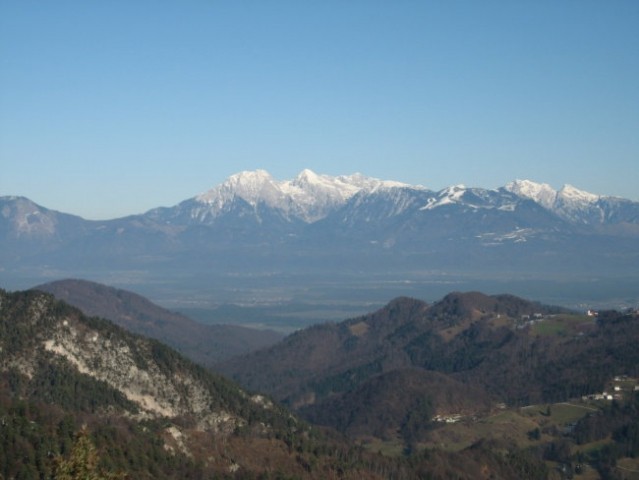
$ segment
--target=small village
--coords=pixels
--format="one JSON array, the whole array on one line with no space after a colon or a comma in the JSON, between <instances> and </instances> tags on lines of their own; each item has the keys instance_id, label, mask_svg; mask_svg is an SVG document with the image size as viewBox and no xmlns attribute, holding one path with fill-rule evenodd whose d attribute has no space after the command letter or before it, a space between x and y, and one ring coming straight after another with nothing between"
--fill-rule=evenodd
<instances>
[{"instance_id":1,"label":"small village","mask_svg":"<svg viewBox=\"0 0 639 480\"><path fill-rule=\"evenodd\" d=\"M596 393L582 396L581 399L584 401L611 401L615 400L619 401L630 395L633 392L639 391L639 383L637 379L624 375L614 376L613 381L608 385L606 389L600 393Z\"/></svg>"},{"instance_id":2,"label":"small village","mask_svg":"<svg viewBox=\"0 0 639 480\"><path fill-rule=\"evenodd\" d=\"M519 329L523 329L534 325L547 319L556 316L554 315L545 315L541 313L535 313L530 315L526 314L527 315L522 315L519 319L515 320L515 328Z\"/></svg>"}]
</instances>

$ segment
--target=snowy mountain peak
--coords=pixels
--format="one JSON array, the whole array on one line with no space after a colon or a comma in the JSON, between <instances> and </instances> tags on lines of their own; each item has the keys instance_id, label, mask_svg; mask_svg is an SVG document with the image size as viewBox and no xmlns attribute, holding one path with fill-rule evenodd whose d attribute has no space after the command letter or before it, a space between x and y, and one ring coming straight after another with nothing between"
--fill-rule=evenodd
<instances>
[{"instance_id":1,"label":"snowy mountain peak","mask_svg":"<svg viewBox=\"0 0 639 480\"><path fill-rule=\"evenodd\" d=\"M567 184L558 191L558 196L564 199L578 202L589 203L593 203L600 199L600 195L593 194L576 188L571 185Z\"/></svg>"},{"instance_id":2,"label":"snowy mountain peak","mask_svg":"<svg viewBox=\"0 0 639 480\"><path fill-rule=\"evenodd\" d=\"M269 204L276 203L281 195L277 184L270 174L264 170L257 170L255 171L246 171L240 172L231 176L220 185L196 197L198 202L214 206L220 206L238 196L250 204L255 206L261 199Z\"/></svg>"},{"instance_id":3,"label":"snowy mountain peak","mask_svg":"<svg viewBox=\"0 0 639 480\"><path fill-rule=\"evenodd\" d=\"M206 209L204 212L200 206L193 214L193 218L217 217L234 199L240 198L255 208L260 203L277 210L286 218L297 218L310 223L325 217L331 210L343 204L360 191L371 191L381 188L407 187L418 188L398 182L381 180L357 174L334 177L316 173L309 169L304 169L292 180L276 181L266 170L245 171L232 175L220 185L196 197L195 201Z\"/></svg>"},{"instance_id":4,"label":"snowy mountain peak","mask_svg":"<svg viewBox=\"0 0 639 480\"><path fill-rule=\"evenodd\" d=\"M504 186L504 189L521 197L531 199L548 209L552 209L556 207L558 203L581 203L588 204L593 203L600 199L600 196L578 189L568 184L564 185L559 191L554 190L551 186L545 183L538 183L527 180L516 180Z\"/></svg>"},{"instance_id":5,"label":"snowy mountain peak","mask_svg":"<svg viewBox=\"0 0 639 480\"><path fill-rule=\"evenodd\" d=\"M230 183L239 184L258 184L270 181L274 181L272 177L268 172L264 170L259 169L254 171L243 171L230 176L228 180Z\"/></svg>"},{"instance_id":6,"label":"snowy mountain peak","mask_svg":"<svg viewBox=\"0 0 639 480\"><path fill-rule=\"evenodd\" d=\"M297 176L294 181L299 184L306 183L321 183L321 176L309 169L303 169Z\"/></svg>"},{"instance_id":7,"label":"snowy mountain peak","mask_svg":"<svg viewBox=\"0 0 639 480\"><path fill-rule=\"evenodd\" d=\"M430 198L427 203L421 210L431 210L440 206L458 203L462 203L462 198L467 190L464 184L460 184L451 186L444 189L439 192L436 197Z\"/></svg>"},{"instance_id":8,"label":"snowy mountain peak","mask_svg":"<svg viewBox=\"0 0 639 480\"><path fill-rule=\"evenodd\" d=\"M309 169L304 169L294 180L282 182L282 186L286 188L291 189L293 193L323 197L324 199L329 198L336 200L346 200L359 191L358 187L349 182L345 182L341 177L335 177L317 174ZM294 189L300 190L294 193Z\"/></svg>"},{"instance_id":9,"label":"snowy mountain peak","mask_svg":"<svg viewBox=\"0 0 639 480\"><path fill-rule=\"evenodd\" d=\"M543 206L544 208L551 209L555 203L557 192L549 185L545 183L538 183L528 180L516 180L504 186L505 190L515 194L521 197L530 199Z\"/></svg>"},{"instance_id":10,"label":"snowy mountain peak","mask_svg":"<svg viewBox=\"0 0 639 480\"><path fill-rule=\"evenodd\" d=\"M580 224L599 223L606 215L597 203L602 197L576 188L567 184L557 191L547 184L542 184L524 180L515 180L504 187L504 189L521 197L531 199L543 207L565 220Z\"/></svg>"},{"instance_id":11,"label":"snowy mountain peak","mask_svg":"<svg viewBox=\"0 0 639 480\"><path fill-rule=\"evenodd\" d=\"M436 193L430 192L423 187L392 181L386 181L356 173L349 175L334 176L317 173L309 169L304 169L291 180L275 180L266 170L245 171L232 175L221 184L195 198L195 205L187 206L189 217L200 222L208 222L238 206L247 214L246 208L253 209L259 222L264 207L271 209L285 221L300 221L312 223L325 217L344 205L356 195L362 196L388 189L391 198L400 198L395 196L399 189L420 190L428 193L421 209L425 211L448 205L458 205L473 209L498 209L510 211L516 208L517 201L513 201L513 196L532 201L561 218L578 224L600 222L607 215L600 203L603 197L580 190L570 185L565 185L559 190L553 189L549 184L517 179L497 190L486 190L478 188L467 188L464 184L453 185Z\"/></svg>"}]
</instances>

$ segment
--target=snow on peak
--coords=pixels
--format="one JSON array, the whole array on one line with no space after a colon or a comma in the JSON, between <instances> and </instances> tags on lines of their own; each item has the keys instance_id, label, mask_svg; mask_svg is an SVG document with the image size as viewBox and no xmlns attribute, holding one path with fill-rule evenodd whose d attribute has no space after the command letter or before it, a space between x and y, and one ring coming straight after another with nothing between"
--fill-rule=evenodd
<instances>
[{"instance_id":1,"label":"snow on peak","mask_svg":"<svg viewBox=\"0 0 639 480\"><path fill-rule=\"evenodd\" d=\"M565 184L558 193L558 196L565 200L571 200L569 201L588 203L593 203L599 200L599 196L576 188L569 184Z\"/></svg>"},{"instance_id":2,"label":"snow on peak","mask_svg":"<svg viewBox=\"0 0 639 480\"><path fill-rule=\"evenodd\" d=\"M318 196L324 199L330 199L343 201L349 198L360 190L357 186L345 181L340 177L335 177L317 174L309 169L305 169L293 180L281 182L284 187L294 192L297 188L296 194L303 196L309 196L313 197Z\"/></svg>"},{"instance_id":3,"label":"snow on peak","mask_svg":"<svg viewBox=\"0 0 639 480\"><path fill-rule=\"evenodd\" d=\"M549 185L545 183L538 183L528 180L516 180L504 186L504 189L521 197L530 199L548 209L552 209L557 196L557 191L555 190Z\"/></svg>"},{"instance_id":4,"label":"snow on peak","mask_svg":"<svg viewBox=\"0 0 639 480\"><path fill-rule=\"evenodd\" d=\"M442 191L444 195L457 199L459 199L463 194L466 190L466 186L463 184L459 184L448 187Z\"/></svg>"},{"instance_id":5,"label":"snow on peak","mask_svg":"<svg viewBox=\"0 0 639 480\"><path fill-rule=\"evenodd\" d=\"M331 209L343 204L354 195L363 190L372 191L378 188L409 187L409 185L390 181L384 181L359 174L335 177L316 173L309 169L303 169L293 180L277 181L265 170L245 171L233 175L220 185L196 197L196 201L207 206L211 215L217 216L228 203L239 197L254 207L261 202L272 208L279 209L284 215L300 218L307 222L313 222L326 216Z\"/></svg>"},{"instance_id":6,"label":"snow on peak","mask_svg":"<svg viewBox=\"0 0 639 480\"><path fill-rule=\"evenodd\" d=\"M548 209L556 209L559 204L590 204L595 202L600 199L600 196L578 189L570 185L566 184L558 191L554 190L551 186L545 183L537 183L527 180L516 180L503 187L508 191L522 197L531 199Z\"/></svg>"},{"instance_id":7,"label":"snow on peak","mask_svg":"<svg viewBox=\"0 0 639 480\"><path fill-rule=\"evenodd\" d=\"M315 183L319 183L322 181L322 177L328 177L326 176L319 175L309 169L303 169L297 176L294 181L295 182L301 184L305 183L310 184Z\"/></svg>"},{"instance_id":8,"label":"snow on peak","mask_svg":"<svg viewBox=\"0 0 639 480\"><path fill-rule=\"evenodd\" d=\"M464 184L460 184L448 187L439 192L436 197L430 198L427 203L421 210L431 210L440 206L462 202L462 198L467 190Z\"/></svg>"},{"instance_id":9,"label":"snow on peak","mask_svg":"<svg viewBox=\"0 0 639 480\"><path fill-rule=\"evenodd\" d=\"M274 179L266 170L244 171L232 175L221 184L195 198L198 205L190 214L195 218L216 217L229 208L237 198L246 202L254 208L261 204L279 211L285 218L302 220L309 223L319 220L360 192L369 193L384 189L404 188L423 189L424 187L391 181L386 181L356 173L349 175L333 176L316 173L309 169L303 169L294 179L281 181ZM600 197L565 184L558 192L548 184L519 179L507 184L502 189L519 197L532 200L544 208L553 212L563 218L572 220L595 208ZM470 207L479 208L466 193L470 192L478 195L476 190L467 188L463 185L454 185L442 190L428 200L422 210L431 210L440 206L454 204L464 204Z\"/></svg>"},{"instance_id":10,"label":"snow on peak","mask_svg":"<svg viewBox=\"0 0 639 480\"><path fill-rule=\"evenodd\" d=\"M255 171L245 171L232 175L220 185L196 197L199 202L214 206L212 205L220 206L230 200L237 196L248 202L250 205L256 205L259 200L263 200L267 203L277 202L281 193L278 188L277 183L266 170L257 170Z\"/></svg>"},{"instance_id":11,"label":"snow on peak","mask_svg":"<svg viewBox=\"0 0 639 480\"><path fill-rule=\"evenodd\" d=\"M373 177L369 177L359 173L355 173L351 175L343 175L335 178L347 184L352 185L359 190L372 191L384 188L422 188L424 187L411 185L404 183L395 181L381 180Z\"/></svg>"},{"instance_id":12,"label":"snow on peak","mask_svg":"<svg viewBox=\"0 0 639 480\"><path fill-rule=\"evenodd\" d=\"M515 180L503 188L523 198L528 198L533 200L546 209L551 211L563 219L579 223L583 222L588 223L593 219L602 218L603 213L597 203L601 196L580 190L567 184L557 191L553 189L547 184L541 184L525 180Z\"/></svg>"}]
</instances>

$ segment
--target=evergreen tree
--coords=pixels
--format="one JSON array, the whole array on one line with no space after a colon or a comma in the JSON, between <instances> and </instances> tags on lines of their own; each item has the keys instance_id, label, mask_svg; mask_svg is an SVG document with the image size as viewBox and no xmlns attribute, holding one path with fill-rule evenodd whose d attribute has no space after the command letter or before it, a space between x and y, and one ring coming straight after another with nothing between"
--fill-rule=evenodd
<instances>
[{"instance_id":1,"label":"evergreen tree","mask_svg":"<svg viewBox=\"0 0 639 480\"><path fill-rule=\"evenodd\" d=\"M91 440L87 431L83 428L78 434L68 458L60 458L56 466L54 478L57 480L113 480L126 478L126 476L103 472L99 465L99 456L96 448Z\"/></svg>"}]
</instances>

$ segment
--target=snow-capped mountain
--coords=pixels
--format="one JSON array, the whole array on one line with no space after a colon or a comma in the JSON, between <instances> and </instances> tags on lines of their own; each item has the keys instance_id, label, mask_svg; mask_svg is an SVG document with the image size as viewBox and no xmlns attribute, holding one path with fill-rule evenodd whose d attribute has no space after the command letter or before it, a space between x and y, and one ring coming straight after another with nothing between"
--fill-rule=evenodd
<instances>
[{"instance_id":1,"label":"snow-capped mountain","mask_svg":"<svg viewBox=\"0 0 639 480\"><path fill-rule=\"evenodd\" d=\"M632 201L616 197L598 195L581 190L569 184L564 185L561 189L557 190L544 183L537 183L527 180L515 180L502 188L524 198L529 198L564 220L576 225L598 225L608 223L637 223L637 203Z\"/></svg>"},{"instance_id":2,"label":"snow-capped mountain","mask_svg":"<svg viewBox=\"0 0 639 480\"><path fill-rule=\"evenodd\" d=\"M513 193L523 198L528 198L543 206L543 207L552 211L558 192L549 185L545 183L538 183L527 180L515 180L504 187L505 190Z\"/></svg>"},{"instance_id":3,"label":"snow-capped mountain","mask_svg":"<svg viewBox=\"0 0 639 480\"><path fill-rule=\"evenodd\" d=\"M267 227L269 222L312 224L331 217L341 218L343 222L352 223L352 218L362 215L367 222L407 214L424 216L443 208L456 208L466 211L495 209L505 212L514 212L526 202L532 202L570 225L599 225L611 223L639 224L639 203L624 199L597 195L566 185L557 191L545 183L538 183L528 180L516 180L496 190L455 185L436 192L419 185L414 185L368 177L358 173L350 175L332 176L321 174L305 169L291 180L276 180L266 170L244 171L233 175L220 184L173 207L160 207L141 215L103 222L89 222L93 227L109 225L127 220L138 225L167 231L162 225L168 224L180 228L187 228L192 225L217 225L221 219L240 218L247 222L256 222ZM58 225L63 219L65 224L83 222L80 218L47 210L22 197L2 197L2 217L5 230L12 233L14 237L50 237L59 235Z\"/></svg>"},{"instance_id":4,"label":"snow-capped mountain","mask_svg":"<svg viewBox=\"0 0 639 480\"><path fill-rule=\"evenodd\" d=\"M65 271L67 276L80 276L85 271L126 272L128 276L159 275L163 283L171 276L198 273L204 277L231 271L292 272L334 274L335 270L368 272L383 278L393 272L451 268L483 273L488 269L575 271L639 271L639 202L592 194L567 185L557 190L546 184L519 179L495 190L456 185L435 192L424 187L357 175L330 176L304 170L291 180L277 180L264 170L239 172L211 189L171 207L156 208L144 214L106 221L90 221L45 209L22 197L0 197L0 272L17 272L24 277L39 272ZM35 284L52 278L36 277Z\"/></svg>"},{"instance_id":5,"label":"snow-capped mountain","mask_svg":"<svg viewBox=\"0 0 639 480\"><path fill-rule=\"evenodd\" d=\"M386 181L358 174L335 176L321 175L306 168L291 180L277 181L266 170L244 171L233 175L219 185L178 205L171 214L162 208L162 217L180 218L207 224L213 223L221 216L242 209L242 216L254 216L261 222L261 213L265 208L273 210L278 216L287 221L300 220L305 223L316 222L343 205L355 195L361 192L370 193L380 189L407 188L419 188L392 181ZM151 215L158 215L160 211L153 211Z\"/></svg>"},{"instance_id":6,"label":"snow-capped mountain","mask_svg":"<svg viewBox=\"0 0 639 480\"><path fill-rule=\"evenodd\" d=\"M196 197L195 200L202 205L199 212L205 216L216 217L238 198L246 202L254 208L261 204L280 211L287 218L295 218L311 223L323 218L334 209L344 205L346 201L361 191L368 192L381 188L405 187L407 185L397 182L385 181L357 174L335 177L317 174L306 168L292 180L277 181L267 172L263 170L241 172L232 176L220 185Z\"/></svg>"},{"instance_id":7,"label":"snow-capped mountain","mask_svg":"<svg viewBox=\"0 0 639 480\"><path fill-rule=\"evenodd\" d=\"M493 208L512 212L521 201L530 200L563 220L576 225L591 225L616 220L610 213L614 210L619 218L619 203L621 199L596 195L567 185L556 191L550 185L526 180L516 180L499 189L493 190L455 185L437 192L431 191L419 185L413 185L369 177L359 174L332 176L321 174L306 169L290 180L276 180L266 170L245 171L232 175L221 184L174 207L153 210L145 216L169 223L214 224L222 217L230 215L254 220L261 224L265 219L293 222L315 223L337 212L353 199L356 204L348 208L352 211L355 205L363 205L370 194L377 199L379 192L388 192L386 201L393 205L382 208L384 217L392 211L395 216L405 211L406 196L414 198L407 203L413 204L418 199L424 202L419 210L425 212L452 205L473 209L486 209ZM636 202L625 201L629 207ZM370 218L373 212L367 211L366 215Z\"/></svg>"}]
</instances>

